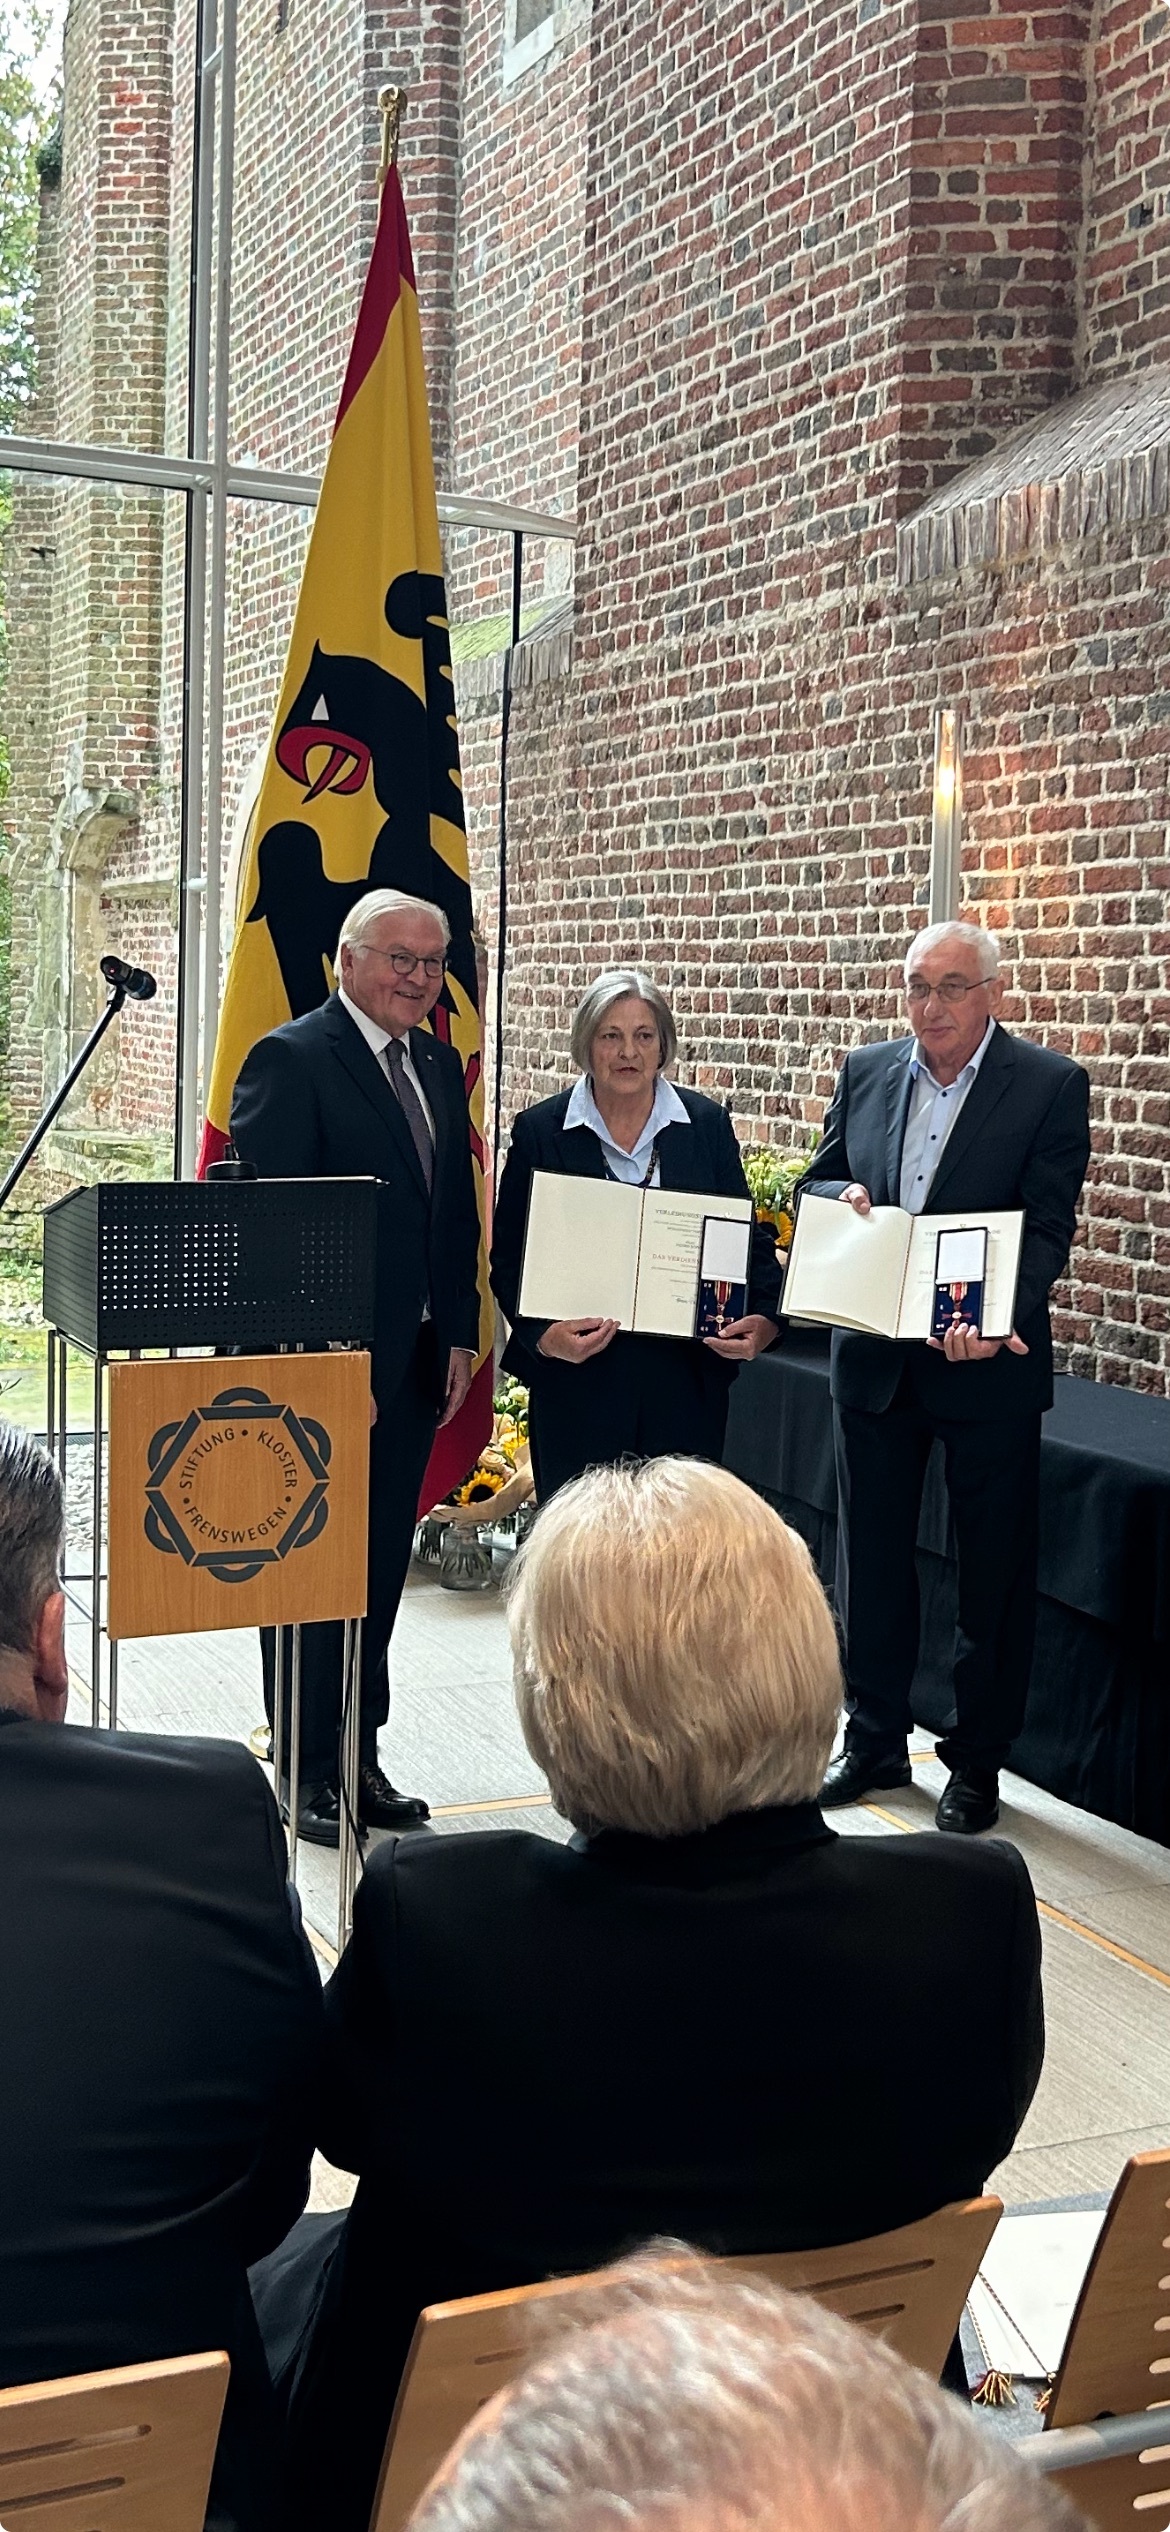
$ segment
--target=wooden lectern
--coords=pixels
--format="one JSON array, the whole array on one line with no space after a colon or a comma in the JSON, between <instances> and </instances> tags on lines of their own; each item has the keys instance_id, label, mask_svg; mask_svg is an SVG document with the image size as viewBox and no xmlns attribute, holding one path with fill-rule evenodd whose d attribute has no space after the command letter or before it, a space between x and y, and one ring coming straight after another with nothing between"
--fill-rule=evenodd
<instances>
[{"instance_id":1,"label":"wooden lectern","mask_svg":"<svg viewBox=\"0 0 1170 2532\"><path fill-rule=\"evenodd\" d=\"M127 1638L256 1625L281 1629L274 1725L275 1780L283 1781L283 1679L291 1661L290 1871L295 1871L302 1623L344 1622L339 1946L348 1933L356 1882L361 1620L365 1614L370 1372L376 1229L374 1180L315 1180L101 1185L76 1191L48 1210L45 1223L44 1311L49 1325L48 1435L65 1477L68 1347L83 1350L94 1362L92 1723L101 1721L102 1617L103 1405L109 1387L108 1720L117 1724L118 1645Z\"/></svg>"}]
</instances>

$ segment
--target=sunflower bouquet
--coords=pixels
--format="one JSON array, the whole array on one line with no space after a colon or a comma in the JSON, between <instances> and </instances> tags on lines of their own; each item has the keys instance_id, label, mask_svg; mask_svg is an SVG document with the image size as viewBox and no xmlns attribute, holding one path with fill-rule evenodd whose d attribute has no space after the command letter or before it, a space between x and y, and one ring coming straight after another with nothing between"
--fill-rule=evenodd
<instances>
[{"instance_id":1,"label":"sunflower bouquet","mask_svg":"<svg viewBox=\"0 0 1170 2532\"><path fill-rule=\"evenodd\" d=\"M439 1552L442 1530L450 1525L465 1531L509 1522L529 1501L534 1491L528 1440L528 1399L526 1389L515 1380L504 1378L494 1393L492 1436L469 1475L444 1503L435 1507L416 1542L416 1552L428 1559Z\"/></svg>"}]
</instances>

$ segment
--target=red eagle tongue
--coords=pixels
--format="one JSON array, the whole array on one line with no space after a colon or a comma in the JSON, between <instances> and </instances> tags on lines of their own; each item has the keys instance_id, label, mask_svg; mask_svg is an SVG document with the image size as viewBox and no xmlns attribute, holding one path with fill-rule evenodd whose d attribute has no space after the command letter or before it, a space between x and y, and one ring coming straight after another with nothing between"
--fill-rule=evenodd
<instances>
[{"instance_id":1,"label":"red eagle tongue","mask_svg":"<svg viewBox=\"0 0 1170 2532\"><path fill-rule=\"evenodd\" d=\"M369 748L361 741L324 723L313 722L292 727L281 734L276 747L277 760L284 771L305 788L307 804L329 789L346 796L360 791L368 775L371 759ZM331 751L323 770L310 782L309 755L326 745Z\"/></svg>"}]
</instances>

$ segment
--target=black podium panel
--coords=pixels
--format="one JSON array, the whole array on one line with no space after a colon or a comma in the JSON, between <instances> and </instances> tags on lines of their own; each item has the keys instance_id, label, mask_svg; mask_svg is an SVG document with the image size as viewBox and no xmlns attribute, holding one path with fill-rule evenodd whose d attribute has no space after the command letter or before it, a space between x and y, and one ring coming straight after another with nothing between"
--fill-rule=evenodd
<instances>
[{"instance_id":1,"label":"black podium panel","mask_svg":"<svg viewBox=\"0 0 1170 2532\"><path fill-rule=\"evenodd\" d=\"M43 1308L47 1323L92 1353L180 1346L261 1351L278 1346L366 1345L373 1336L377 1184L372 1178L191 1183L108 1182L74 1191L49 1208L45 1216Z\"/></svg>"}]
</instances>

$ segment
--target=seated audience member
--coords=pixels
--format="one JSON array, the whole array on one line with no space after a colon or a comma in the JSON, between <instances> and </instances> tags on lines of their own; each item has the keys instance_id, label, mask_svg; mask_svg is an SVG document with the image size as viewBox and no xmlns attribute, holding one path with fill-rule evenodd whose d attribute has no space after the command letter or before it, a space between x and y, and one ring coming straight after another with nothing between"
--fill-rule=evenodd
<instances>
[{"instance_id":1,"label":"seated audience member","mask_svg":"<svg viewBox=\"0 0 1170 2532\"><path fill-rule=\"evenodd\" d=\"M59 1476L31 1438L0 1424L0 2386L223 2348L232 2370L208 2523L223 2532L267 2532L276 2473L276 2414L247 2284L247 2264L279 2241L306 2202L311 2146L310 2088L319 2071L322 1992L311 1954L290 1908L283 1839L273 1798L253 1757L234 1744L62 1728L68 1692L60 1566L63 1521Z\"/></svg>"},{"instance_id":2,"label":"seated audience member","mask_svg":"<svg viewBox=\"0 0 1170 2532\"><path fill-rule=\"evenodd\" d=\"M808 2299L701 2268L677 2273L640 2260L599 2279L593 2312L535 2356L519 2379L479 2412L410 2518L410 2532L574 2532L619 2523L626 2532L744 2532L1023 2532L1084 2532L1084 2520L1072 2504L951 2398L881 2343Z\"/></svg>"},{"instance_id":3,"label":"seated audience member","mask_svg":"<svg viewBox=\"0 0 1170 2532\"><path fill-rule=\"evenodd\" d=\"M559 1811L578 1832L569 1844L515 1829L385 1843L370 1860L357 1895L353 1938L327 1992L326 2156L361 2176L348 2219L311 2219L268 2267L259 2310L294 2428L299 2523L363 2532L397 2380L422 2305L591 2267L663 2231L724 2251L814 2246L870 2235L977 2192L1014 2139L1039 2077L1042 2049L1038 1916L1025 1865L1010 1847L904 1835L838 1838L815 1801L839 1715L840 1679L833 1624L805 1545L730 1473L697 1461L667 1459L585 1474L549 1502L517 1562L509 1606L520 1720Z\"/></svg>"}]
</instances>

